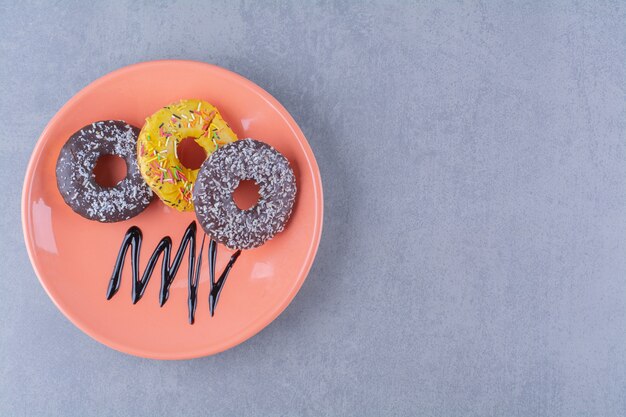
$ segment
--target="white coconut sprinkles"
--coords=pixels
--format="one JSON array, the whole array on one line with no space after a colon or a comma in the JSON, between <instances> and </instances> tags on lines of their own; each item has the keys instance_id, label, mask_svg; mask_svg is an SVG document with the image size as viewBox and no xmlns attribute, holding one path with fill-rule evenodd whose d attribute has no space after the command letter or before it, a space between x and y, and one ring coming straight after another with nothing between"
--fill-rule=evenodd
<instances>
[{"instance_id":1,"label":"white coconut sprinkles","mask_svg":"<svg viewBox=\"0 0 626 417\"><path fill-rule=\"evenodd\" d=\"M66 203L77 213L86 218L103 222L113 222L126 220L138 214L146 208L150 202L153 194L141 176L136 160L136 146L139 129L131 126L122 121L107 120L93 123L84 127L72 135L62 148L56 166L57 186ZM114 187L102 187L95 181L94 168L99 158L105 155L115 155L124 159L127 167L127 176Z\"/></svg>"},{"instance_id":2,"label":"white coconut sprinkles","mask_svg":"<svg viewBox=\"0 0 626 417\"><path fill-rule=\"evenodd\" d=\"M233 249L250 249L260 246L283 229L291 214L296 194L296 183L294 174L287 160L283 155L267 144L251 139L244 139L222 147L212 154L201 166L194 188L193 200L197 217L205 232L213 239ZM254 180L259 186L260 199L254 207L246 210L239 209L234 202L232 194L242 180Z\"/></svg>"}]
</instances>

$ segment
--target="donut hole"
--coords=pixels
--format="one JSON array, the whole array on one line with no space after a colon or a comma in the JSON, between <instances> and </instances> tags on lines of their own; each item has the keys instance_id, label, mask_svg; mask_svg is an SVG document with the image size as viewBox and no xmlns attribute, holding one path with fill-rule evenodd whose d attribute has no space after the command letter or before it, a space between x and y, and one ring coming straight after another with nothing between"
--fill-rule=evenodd
<instances>
[{"instance_id":1,"label":"donut hole","mask_svg":"<svg viewBox=\"0 0 626 417\"><path fill-rule=\"evenodd\" d=\"M127 167L126 162L121 156L109 154L99 157L93 171L95 178L95 182L100 186L109 188L114 187L122 181L127 175Z\"/></svg>"},{"instance_id":2,"label":"donut hole","mask_svg":"<svg viewBox=\"0 0 626 417\"><path fill-rule=\"evenodd\" d=\"M239 184L235 189L233 193L233 200L238 208L241 210L247 210L253 207L258 203L260 196L259 192L260 188L258 184L253 180L241 180Z\"/></svg>"},{"instance_id":3,"label":"donut hole","mask_svg":"<svg viewBox=\"0 0 626 417\"><path fill-rule=\"evenodd\" d=\"M184 167L193 170L199 169L207 157L207 153L196 141L194 137L187 137L180 141L176 149L179 160Z\"/></svg>"}]
</instances>

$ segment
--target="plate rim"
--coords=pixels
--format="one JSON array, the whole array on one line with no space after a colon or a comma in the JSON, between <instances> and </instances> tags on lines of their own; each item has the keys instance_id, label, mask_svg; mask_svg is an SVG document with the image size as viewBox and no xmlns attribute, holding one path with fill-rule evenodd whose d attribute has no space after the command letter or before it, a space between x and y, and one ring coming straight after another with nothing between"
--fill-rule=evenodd
<instances>
[{"instance_id":1,"label":"plate rim","mask_svg":"<svg viewBox=\"0 0 626 417\"><path fill-rule=\"evenodd\" d=\"M53 303L66 318L83 332L98 342L118 351L139 357L163 360L185 360L213 355L234 347L252 338L276 319L293 300L307 278L319 248L323 226L324 197L321 174L313 152L305 136L292 116L280 102L260 86L245 77L225 68L204 62L191 60L164 59L164 60L143 61L116 69L98 78L84 86L60 107L43 129L33 148L26 169L21 199L21 216L23 237L31 265L40 283ZM207 67L244 86L259 96L278 112L296 136L310 166L313 176L313 190L315 209L313 238L297 278L284 300L236 334L213 347L185 350L175 354L165 354L137 349L116 342L93 331L81 322L77 314L70 313L59 303L43 278L40 268L34 254L34 240L31 236L34 229L28 215L29 199L34 179L33 173L42 155L44 139L52 125L64 116L70 106L92 90L110 79L144 67L151 67L161 65L187 65Z\"/></svg>"}]
</instances>

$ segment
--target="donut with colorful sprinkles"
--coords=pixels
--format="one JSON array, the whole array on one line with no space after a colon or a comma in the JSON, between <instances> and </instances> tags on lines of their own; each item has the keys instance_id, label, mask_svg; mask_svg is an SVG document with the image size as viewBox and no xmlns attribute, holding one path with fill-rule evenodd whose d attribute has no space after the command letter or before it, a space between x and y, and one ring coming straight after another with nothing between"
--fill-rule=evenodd
<instances>
[{"instance_id":1,"label":"donut with colorful sprinkles","mask_svg":"<svg viewBox=\"0 0 626 417\"><path fill-rule=\"evenodd\" d=\"M165 204L180 211L193 211L192 191L199 170L184 165L179 158L178 149L181 142L190 138L203 149L207 157L220 147L238 140L237 136L222 117L218 109L209 103L198 99L187 99L165 106L147 118L139 136L137 144L137 161L142 175L147 184Z\"/></svg>"}]
</instances>

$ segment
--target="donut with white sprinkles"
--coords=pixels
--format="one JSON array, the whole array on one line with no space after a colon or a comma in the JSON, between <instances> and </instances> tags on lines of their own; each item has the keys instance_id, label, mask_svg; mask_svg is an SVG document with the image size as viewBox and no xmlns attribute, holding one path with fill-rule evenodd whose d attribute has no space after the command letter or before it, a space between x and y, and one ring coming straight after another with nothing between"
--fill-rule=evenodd
<instances>
[{"instance_id":1,"label":"donut with white sprinkles","mask_svg":"<svg viewBox=\"0 0 626 417\"><path fill-rule=\"evenodd\" d=\"M58 188L65 202L78 214L88 219L103 222L114 222L126 220L142 212L150 203L153 193L142 177L137 164L136 153L137 140L139 129L117 120L107 120L93 123L82 128L72 135L62 148L56 164L56 175ZM121 157L126 162L127 176L114 187L103 187L95 181L94 169L99 158L106 155L115 155Z\"/></svg>"},{"instance_id":2,"label":"donut with white sprinkles","mask_svg":"<svg viewBox=\"0 0 626 417\"><path fill-rule=\"evenodd\" d=\"M232 249L251 249L261 245L283 230L291 214L296 194L296 182L294 174L286 158L272 147L264 143L251 139L244 139L224 146L216 151L204 162L199 171L193 191L193 201L197 218L205 232L213 239ZM259 200L255 206L246 210L239 209L233 199L233 193L242 180L254 180L259 186Z\"/></svg>"}]
</instances>

